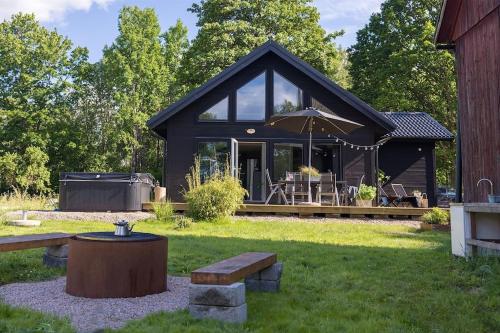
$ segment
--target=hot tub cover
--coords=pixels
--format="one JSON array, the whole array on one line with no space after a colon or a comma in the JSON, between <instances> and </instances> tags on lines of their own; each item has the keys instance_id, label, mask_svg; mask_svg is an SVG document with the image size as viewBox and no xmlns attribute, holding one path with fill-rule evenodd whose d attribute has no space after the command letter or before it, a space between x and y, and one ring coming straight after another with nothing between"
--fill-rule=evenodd
<instances>
[{"instance_id":1,"label":"hot tub cover","mask_svg":"<svg viewBox=\"0 0 500 333\"><path fill-rule=\"evenodd\" d=\"M60 176L60 181L91 181L114 182L136 182L147 183L154 187L155 182L155 178L151 174L147 173L99 173L77 172L63 172Z\"/></svg>"},{"instance_id":2,"label":"hot tub cover","mask_svg":"<svg viewBox=\"0 0 500 333\"><path fill-rule=\"evenodd\" d=\"M153 176L147 173L95 173L68 172L60 174L59 187L59 208L63 211L138 211L142 210L142 204L151 200L152 190L155 184L155 180Z\"/></svg>"}]
</instances>

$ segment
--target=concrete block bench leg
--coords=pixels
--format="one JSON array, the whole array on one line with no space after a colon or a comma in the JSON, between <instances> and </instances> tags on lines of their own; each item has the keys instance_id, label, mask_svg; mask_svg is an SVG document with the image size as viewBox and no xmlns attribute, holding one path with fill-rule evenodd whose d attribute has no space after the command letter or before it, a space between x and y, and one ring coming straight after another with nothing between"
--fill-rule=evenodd
<instances>
[{"instance_id":1,"label":"concrete block bench leg","mask_svg":"<svg viewBox=\"0 0 500 333\"><path fill-rule=\"evenodd\" d=\"M43 257L43 262L46 266L53 267L66 267L67 263L68 249L68 245L60 245L56 246L50 246L46 248L46 251Z\"/></svg>"},{"instance_id":2,"label":"concrete block bench leg","mask_svg":"<svg viewBox=\"0 0 500 333\"><path fill-rule=\"evenodd\" d=\"M199 319L208 318L234 323L244 323L247 319L247 306L245 296L245 284L237 282L230 285L214 285L190 284L189 289L189 311L192 316Z\"/></svg>"},{"instance_id":3,"label":"concrete block bench leg","mask_svg":"<svg viewBox=\"0 0 500 333\"><path fill-rule=\"evenodd\" d=\"M278 262L273 265L257 273L248 276L245 280L245 284L247 289L252 291L267 292L278 292L280 288L280 281L282 273L283 268L283 264L280 262Z\"/></svg>"}]
</instances>

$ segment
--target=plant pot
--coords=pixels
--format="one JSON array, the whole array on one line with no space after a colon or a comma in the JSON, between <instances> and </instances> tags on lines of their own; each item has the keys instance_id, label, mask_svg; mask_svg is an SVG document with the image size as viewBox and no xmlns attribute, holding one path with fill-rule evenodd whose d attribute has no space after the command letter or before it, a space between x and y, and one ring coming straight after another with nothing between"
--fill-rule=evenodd
<instances>
[{"instance_id":1,"label":"plant pot","mask_svg":"<svg viewBox=\"0 0 500 333\"><path fill-rule=\"evenodd\" d=\"M373 205L373 200L367 200L359 199L355 199L355 205L359 207L372 207Z\"/></svg>"},{"instance_id":2,"label":"plant pot","mask_svg":"<svg viewBox=\"0 0 500 333\"><path fill-rule=\"evenodd\" d=\"M500 195L493 195L489 194L488 197L488 202L491 203L500 203Z\"/></svg>"}]
</instances>

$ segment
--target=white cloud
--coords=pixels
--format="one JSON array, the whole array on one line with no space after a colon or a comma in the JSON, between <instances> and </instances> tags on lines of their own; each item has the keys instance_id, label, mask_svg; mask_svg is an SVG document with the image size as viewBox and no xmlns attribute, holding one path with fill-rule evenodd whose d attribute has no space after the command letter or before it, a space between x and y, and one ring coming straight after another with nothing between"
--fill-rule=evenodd
<instances>
[{"instance_id":1,"label":"white cloud","mask_svg":"<svg viewBox=\"0 0 500 333\"><path fill-rule=\"evenodd\" d=\"M374 12L380 11L379 10L382 0L315 0L314 4L318 9L321 15L321 20L333 20L341 18L349 18L353 20L357 20L368 17Z\"/></svg>"},{"instance_id":2,"label":"white cloud","mask_svg":"<svg viewBox=\"0 0 500 333\"><path fill-rule=\"evenodd\" d=\"M58 22L63 20L66 13L80 10L87 11L95 4L101 7L105 7L114 0L0 0L0 20L9 19L14 14L19 12L28 13L34 13L37 19L43 22Z\"/></svg>"},{"instance_id":3,"label":"white cloud","mask_svg":"<svg viewBox=\"0 0 500 333\"><path fill-rule=\"evenodd\" d=\"M335 42L347 48L355 42L356 32L368 23L371 14L380 11L380 6L383 0L314 0L313 4L316 6L320 14L320 22L324 29L329 32L344 30L345 34L341 37L337 38Z\"/></svg>"}]
</instances>

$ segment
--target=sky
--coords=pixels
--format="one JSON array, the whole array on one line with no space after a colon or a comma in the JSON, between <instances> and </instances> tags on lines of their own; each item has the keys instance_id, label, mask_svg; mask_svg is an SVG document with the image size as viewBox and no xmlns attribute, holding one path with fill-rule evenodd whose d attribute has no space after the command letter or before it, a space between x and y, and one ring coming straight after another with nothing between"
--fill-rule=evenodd
<instances>
[{"instance_id":1,"label":"sky","mask_svg":"<svg viewBox=\"0 0 500 333\"><path fill-rule=\"evenodd\" d=\"M9 19L11 15L18 12L33 13L42 24L51 29L55 29L61 34L71 39L75 45L84 46L89 49L91 61L97 61L101 58L103 46L112 44L118 33L117 24L119 10L126 5L136 5L141 8L155 8L163 32L180 18L189 30L189 39L195 38L197 30L195 15L187 10L195 0L0 0L0 20ZM378 11L382 0L314 0L313 4L318 8L321 16L320 23L328 33L344 29L345 35L336 39L337 43L346 48L355 42L356 32L367 23L371 14Z\"/></svg>"}]
</instances>

